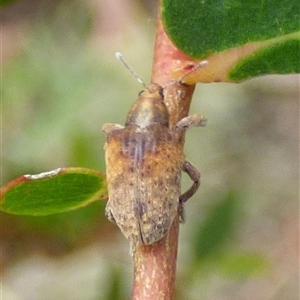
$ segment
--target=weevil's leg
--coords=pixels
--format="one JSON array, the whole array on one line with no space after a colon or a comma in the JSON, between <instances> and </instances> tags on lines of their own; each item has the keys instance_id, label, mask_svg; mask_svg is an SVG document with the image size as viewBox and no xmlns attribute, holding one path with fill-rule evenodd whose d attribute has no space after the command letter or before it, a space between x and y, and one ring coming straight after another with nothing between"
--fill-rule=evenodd
<instances>
[{"instance_id":1,"label":"weevil's leg","mask_svg":"<svg viewBox=\"0 0 300 300\"><path fill-rule=\"evenodd\" d=\"M183 165L182 170L188 174L189 176L194 182L190 189L180 196L180 201L183 203L193 196L198 189L200 185L200 172L196 169L197 168L188 161L185 161Z\"/></svg>"},{"instance_id":2,"label":"weevil's leg","mask_svg":"<svg viewBox=\"0 0 300 300\"><path fill-rule=\"evenodd\" d=\"M186 161L185 161L182 167L182 171L186 172L189 176L194 182L190 189L180 196L179 201L179 210L180 222L184 222L184 204L187 200L193 196L198 189L200 185L200 173L190 162Z\"/></svg>"},{"instance_id":3,"label":"weevil's leg","mask_svg":"<svg viewBox=\"0 0 300 300\"><path fill-rule=\"evenodd\" d=\"M108 134L115 130L119 130L124 129L124 126L118 124L110 123L105 123L104 125L103 123L101 130L107 134Z\"/></svg>"},{"instance_id":4,"label":"weevil's leg","mask_svg":"<svg viewBox=\"0 0 300 300\"><path fill-rule=\"evenodd\" d=\"M191 127L201 126L205 126L206 122L206 120L202 115L196 114L197 115L188 116L182 119L178 122L174 128L174 129L179 131L181 130L185 130Z\"/></svg>"}]
</instances>

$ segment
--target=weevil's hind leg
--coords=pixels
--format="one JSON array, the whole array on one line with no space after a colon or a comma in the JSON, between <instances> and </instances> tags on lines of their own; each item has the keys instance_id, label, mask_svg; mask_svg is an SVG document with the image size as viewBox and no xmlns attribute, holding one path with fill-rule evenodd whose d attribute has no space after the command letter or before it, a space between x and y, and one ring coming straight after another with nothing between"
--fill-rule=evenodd
<instances>
[{"instance_id":1,"label":"weevil's hind leg","mask_svg":"<svg viewBox=\"0 0 300 300\"><path fill-rule=\"evenodd\" d=\"M179 197L179 210L180 222L184 222L184 203L195 194L198 189L200 185L200 173L190 162L186 161L185 161L182 168L182 171L186 172L189 176L194 182L190 189L188 190L183 194Z\"/></svg>"},{"instance_id":2,"label":"weevil's hind leg","mask_svg":"<svg viewBox=\"0 0 300 300\"><path fill-rule=\"evenodd\" d=\"M178 122L174 128L174 129L179 131L182 130L186 130L191 127L201 126L205 126L206 122L206 120L202 115L196 114L197 115L188 116L182 119Z\"/></svg>"},{"instance_id":3,"label":"weevil's hind leg","mask_svg":"<svg viewBox=\"0 0 300 300\"><path fill-rule=\"evenodd\" d=\"M124 129L124 126L118 124L110 123L105 123L104 125L103 123L101 130L107 134L111 133L111 132L116 130L120 130Z\"/></svg>"}]
</instances>

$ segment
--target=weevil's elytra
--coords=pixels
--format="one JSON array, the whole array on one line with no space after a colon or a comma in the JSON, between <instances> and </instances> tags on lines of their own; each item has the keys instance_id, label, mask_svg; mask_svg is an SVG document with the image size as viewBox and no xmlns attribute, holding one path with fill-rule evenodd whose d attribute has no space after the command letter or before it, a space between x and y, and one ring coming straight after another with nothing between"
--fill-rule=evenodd
<instances>
[{"instance_id":1,"label":"weevil's elytra","mask_svg":"<svg viewBox=\"0 0 300 300\"><path fill-rule=\"evenodd\" d=\"M154 83L147 86L140 94L127 116L125 127L115 124L104 124L102 130L108 135L105 147L106 157L106 167L109 198L106 208L106 216L118 225L125 237L129 239L134 246L142 244L151 244L162 239L170 227L177 213L182 213L182 204L195 193L200 183L200 174L192 165L185 160L185 156L179 142L180 131L185 130L190 127L204 125L203 116L197 115L182 119L173 129L169 129L169 114L163 99L163 88L159 85ZM187 172L194 182L191 188L180 197L181 170Z\"/></svg>"}]
</instances>

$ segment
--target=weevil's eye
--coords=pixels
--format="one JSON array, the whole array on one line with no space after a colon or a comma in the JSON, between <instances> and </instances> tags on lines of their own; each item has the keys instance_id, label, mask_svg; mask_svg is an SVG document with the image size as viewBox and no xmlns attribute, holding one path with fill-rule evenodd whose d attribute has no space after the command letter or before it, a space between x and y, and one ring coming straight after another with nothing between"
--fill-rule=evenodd
<instances>
[{"instance_id":1,"label":"weevil's eye","mask_svg":"<svg viewBox=\"0 0 300 300\"><path fill-rule=\"evenodd\" d=\"M159 84L153 83L147 86L141 91L140 91L138 95L141 96L144 92L145 96L158 97L162 99L164 99L163 88Z\"/></svg>"}]
</instances>

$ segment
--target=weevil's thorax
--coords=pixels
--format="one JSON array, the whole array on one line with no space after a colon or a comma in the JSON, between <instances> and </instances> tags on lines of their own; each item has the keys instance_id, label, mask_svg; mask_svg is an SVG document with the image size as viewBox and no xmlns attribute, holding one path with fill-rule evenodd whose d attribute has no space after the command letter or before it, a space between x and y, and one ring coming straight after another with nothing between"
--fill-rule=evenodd
<instances>
[{"instance_id":1,"label":"weevil's thorax","mask_svg":"<svg viewBox=\"0 0 300 300\"><path fill-rule=\"evenodd\" d=\"M128 114L125 126L132 124L136 125L142 129L145 129L151 125L157 124L162 126L169 127L169 119L170 117L166 106L164 102L163 89L160 85L154 83L149 85L140 93L138 98Z\"/></svg>"}]
</instances>

